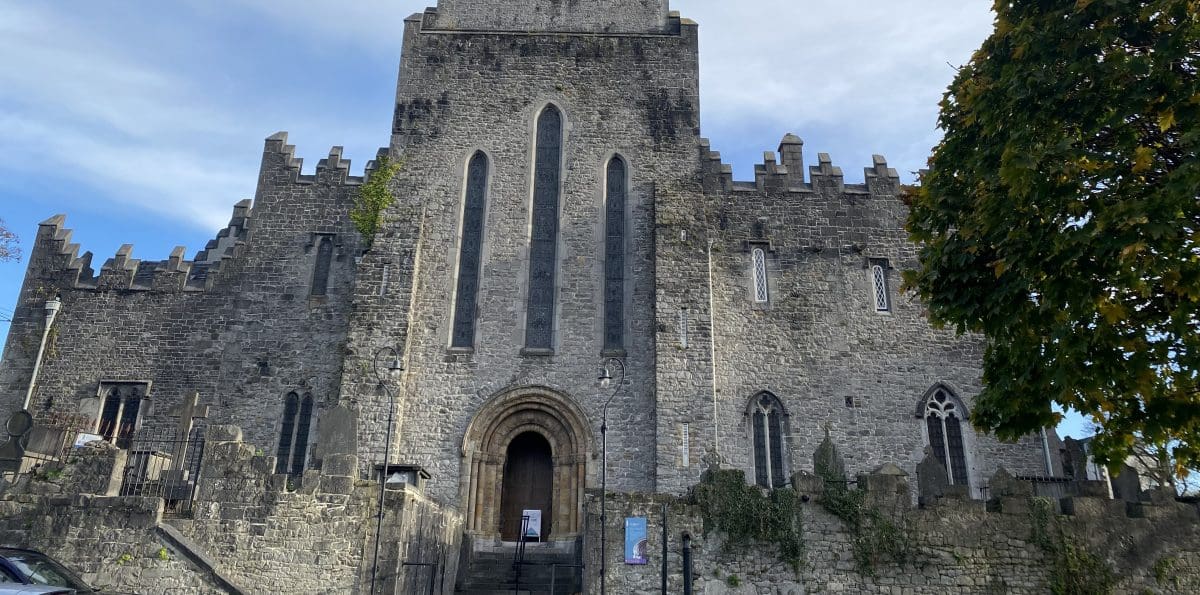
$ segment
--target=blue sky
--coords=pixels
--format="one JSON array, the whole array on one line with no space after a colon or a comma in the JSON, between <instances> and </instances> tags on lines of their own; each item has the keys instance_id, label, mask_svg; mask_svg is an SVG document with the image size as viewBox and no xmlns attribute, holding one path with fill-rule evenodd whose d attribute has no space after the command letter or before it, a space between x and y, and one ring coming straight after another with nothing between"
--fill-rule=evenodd
<instances>
[{"instance_id":1,"label":"blue sky","mask_svg":"<svg viewBox=\"0 0 1200 595\"><path fill-rule=\"evenodd\" d=\"M264 0L80 1L37 2L0 0L0 203L0 216L28 247L41 220L63 212L82 251L93 251L97 268L122 244L134 244L134 257L162 260L176 244L187 246L189 258L227 221L234 202L252 196L264 137L286 129L308 173L332 145L343 145L358 172L388 138L403 19L435 1L361 0L351 3ZM882 154L909 181L940 136L935 126L938 101L954 73L991 30L990 0L768 0L735 3L724 0L675 0L671 7L701 24L701 129L741 179L752 179L752 168L788 131L802 136L810 165L818 152L829 152L851 182L859 182L872 154ZM12 312L25 268L25 262L0 264L0 320ZM1080 436L1078 419L1062 430Z\"/></svg>"}]
</instances>

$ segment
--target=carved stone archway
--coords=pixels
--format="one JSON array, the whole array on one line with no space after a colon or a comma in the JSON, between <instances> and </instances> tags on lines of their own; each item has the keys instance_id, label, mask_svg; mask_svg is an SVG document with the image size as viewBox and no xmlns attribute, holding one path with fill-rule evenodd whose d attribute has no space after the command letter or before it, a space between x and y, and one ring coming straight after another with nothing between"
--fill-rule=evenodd
<instances>
[{"instance_id":1,"label":"carved stone archway","mask_svg":"<svg viewBox=\"0 0 1200 595\"><path fill-rule=\"evenodd\" d=\"M463 440L460 492L466 515L466 526L468 533L482 537L499 537L501 506L505 460L510 443L518 436L527 432L539 433L550 445L552 457L552 540L574 539L582 532L582 504L586 478L586 462L590 453L590 430L582 410L568 397L545 387L522 387L503 391L486 402L468 426Z\"/></svg>"}]
</instances>

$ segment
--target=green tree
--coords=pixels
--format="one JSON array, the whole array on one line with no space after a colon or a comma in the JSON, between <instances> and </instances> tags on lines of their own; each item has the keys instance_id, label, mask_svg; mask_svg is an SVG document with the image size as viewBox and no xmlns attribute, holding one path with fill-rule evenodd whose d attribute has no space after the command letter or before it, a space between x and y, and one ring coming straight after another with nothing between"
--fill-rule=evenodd
<instances>
[{"instance_id":1,"label":"green tree","mask_svg":"<svg viewBox=\"0 0 1200 595\"><path fill-rule=\"evenodd\" d=\"M984 386L971 416L975 426L1012 439L1060 421L1052 403L1080 411L1099 427L1093 446L1098 461L1118 466L1137 442L1171 444L1178 473L1200 462L1200 403L1197 374L1200 369L1200 81L1200 0L1016 0L995 2L995 30L956 77L942 101L939 123L945 134L930 159L930 170L912 197L909 230L920 248L918 269L905 274L906 283L927 303L934 322L985 335Z\"/></svg>"},{"instance_id":2,"label":"green tree","mask_svg":"<svg viewBox=\"0 0 1200 595\"><path fill-rule=\"evenodd\" d=\"M20 256L19 240L15 233L10 230L2 218L0 221L0 262L13 261L18 260Z\"/></svg>"}]
</instances>

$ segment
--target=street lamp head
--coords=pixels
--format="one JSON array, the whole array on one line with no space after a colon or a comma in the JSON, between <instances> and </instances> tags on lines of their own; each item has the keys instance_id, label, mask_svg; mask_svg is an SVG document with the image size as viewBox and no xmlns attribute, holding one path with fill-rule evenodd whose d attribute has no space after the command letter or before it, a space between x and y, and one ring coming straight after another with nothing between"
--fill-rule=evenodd
<instances>
[{"instance_id":1,"label":"street lamp head","mask_svg":"<svg viewBox=\"0 0 1200 595\"><path fill-rule=\"evenodd\" d=\"M600 387L605 389L609 387L612 381L612 377L607 365L606 363L600 370L600 374L597 380L598 380Z\"/></svg>"},{"instance_id":2,"label":"street lamp head","mask_svg":"<svg viewBox=\"0 0 1200 595\"><path fill-rule=\"evenodd\" d=\"M389 361L387 368L389 372L400 372L404 371L404 367L403 363L399 357L397 357Z\"/></svg>"},{"instance_id":3,"label":"street lamp head","mask_svg":"<svg viewBox=\"0 0 1200 595\"><path fill-rule=\"evenodd\" d=\"M61 300L57 295L54 298L45 302L44 307L47 317L53 317L58 312L61 307Z\"/></svg>"}]
</instances>

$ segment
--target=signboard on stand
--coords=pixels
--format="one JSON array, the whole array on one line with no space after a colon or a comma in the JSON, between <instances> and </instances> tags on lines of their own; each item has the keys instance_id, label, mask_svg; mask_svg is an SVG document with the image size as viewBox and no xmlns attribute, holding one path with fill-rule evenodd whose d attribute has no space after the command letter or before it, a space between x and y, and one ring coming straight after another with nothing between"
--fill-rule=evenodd
<instances>
[{"instance_id":1,"label":"signboard on stand","mask_svg":"<svg viewBox=\"0 0 1200 595\"><path fill-rule=\"evenodd\" d=\"M542 510L522 510L523 517L527 518L527 524L523 541L541 541L542 533L541 527L542 521Z\"/></svg>"},{"instance_id":2,"label":"signboard on stand","mask_svg":"<svg viewBox=\"0 0 1200 595\"><path fill-rule=\"evenodd\" d=\"M647 532L647 519L643 517L626 517L625 522L625 563L631 565L647 565L647 551L648 547Z\"/></svg>"}]
</instances>

